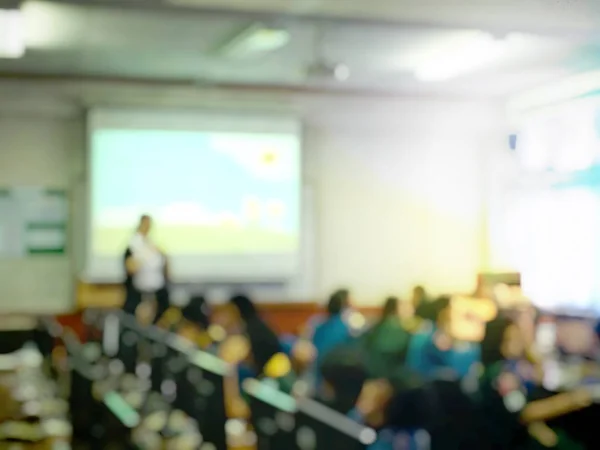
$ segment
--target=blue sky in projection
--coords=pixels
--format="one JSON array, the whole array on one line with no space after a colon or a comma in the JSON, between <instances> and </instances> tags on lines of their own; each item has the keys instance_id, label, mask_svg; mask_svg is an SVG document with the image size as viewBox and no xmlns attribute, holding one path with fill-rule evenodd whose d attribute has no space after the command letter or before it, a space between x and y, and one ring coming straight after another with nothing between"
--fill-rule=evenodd
<instances>
[{"instance_id":1,"label":"blue sky in projection","mask_svg":"<svg viewBox=\"0 0 600 450\"><path fill-rule=\"evenodd\" d=\"M92 200L94 216L110 208L125 208L136 206L152 211L177 203L199 203L206 211L240 213L244 197L251 196L264 201L277 201L286 205L286 212L282 218L281 224L286 231L297 231L299 222L300 180L300 152L297 138L291 135L231 134L214 134L202 132L142 130L99 130L94 133L92 139ZM267 176L256 168L262 167L260 161L253 162L252 158L235 156L254 151L262 146L267 149L276 147L279 151L280 169L285 176ZM235 155L214 147L219 135L224 141L230 137L238 148L233 148ZM248 149L243 148L246 142Z\"/></svg>"}]
</instances>

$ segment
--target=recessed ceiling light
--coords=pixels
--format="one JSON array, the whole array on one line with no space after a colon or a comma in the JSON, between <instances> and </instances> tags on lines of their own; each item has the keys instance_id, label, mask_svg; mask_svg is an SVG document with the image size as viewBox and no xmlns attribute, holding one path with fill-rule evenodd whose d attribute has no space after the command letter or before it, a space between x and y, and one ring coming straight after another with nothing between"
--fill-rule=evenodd
<instances>
[{"instance_id":1,"label":"recessed ceiling light","mask_svg":"<svg viewBox=\"0 0 600 450\"><path fill-rule=\"evenodd\" d=\"M334 68L334 76L337 80L341 82L346 81L350 78L350 71L349 67L343 64L337 64Z\"/></svg>"}]
</instances>

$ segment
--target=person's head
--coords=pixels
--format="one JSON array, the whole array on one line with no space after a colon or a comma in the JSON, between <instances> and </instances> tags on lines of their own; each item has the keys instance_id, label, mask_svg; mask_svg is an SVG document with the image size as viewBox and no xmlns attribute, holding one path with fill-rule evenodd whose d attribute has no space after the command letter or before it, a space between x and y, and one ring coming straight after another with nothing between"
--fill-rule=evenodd
<instances>
[{"instance_id":1,"label":"person's head","mask_svg":"<svg viewBox=\"0 0 600 450\"><path fill-rule=\"evenodd\" d=\"M229 304L238 314L240 319L245 322L252 318L256 317L257 313L256 308L254 304L247 295L239 294L234 296L230 299Z\"/></svg>"},{"instance_id":2,"label":"person's head","mask_svg":"<svg viewBox=\"0 0 600 450\"><path fill-rule=\"evenodd\" d=\"M412 297L411 302L412 300L413 307L417 307L423 302L426 300L426 292L424 288L424 287L419 285L414 287L412 293Z\"/></svg>"},{"instance_id":3,"label":"person's head","mask_svg":"<svg viewBox=\"0 0 600 450\"><path fill-rule=\"evenodd\" d=\"M346 289L341 289L336 291L331 295L327 305L327 311L330 316L333 316L342 313L349 305L350 292Z\"/></svg>"},{"instance_id":4,"label":"person's head","mask_svg":"<svg viewBox=\"0 0 600 450\"><path fill-rule=\"evenodd\" d=\"M488 435L482 425L480 410L470 396L464 393L459 382L443 380L431 380L421 387L411 388L400 392L392 398L386 411L384 424L391 429L408 430L418 430L420 437L415 433L413 437L412 445L407 445L402 448L425 448L433 450L459 449L468 449L489 450Z\"/></svg>"},{"instance_id":5,"label":"person's head","mask_svg":"<svg viewBox=\"0 0 600 450\"><path fill-rule=\"evenodd\" d=\"M352 346L340 346L327 353L322 362L319 369L325 383L326 392L324 400L328 405L339 412L346 413L350 411L355 405L360 395L367 377L366 365L362 353Z\"/></svg>"},{"instance_id":6,"label":"person's head","mask_svg":"<svg viewBox=\"0 0 600 450\"><path fill-rule=\"evenodd\" d=\"M139 222L137 230L138 232L139 233L145 236L150 232L152 224L152 220L150 216L148 215L142 215Z\"/></svg>"},{"instance_id":7,"label":"person's head","mask_svg":"<svg viewBox=\"0 0 600 450\"><path fill-rule=\"evenodd\" d=\"M208 306L204 297L200 295L196 295L191 298L186 306L182 308L182 314L185 319L194 324L206 330L210 326L209 311Z\"/></svg>"},{"instance_id":8,"label":"person's head","mask_svg":"<svg viewBox=\"0 0 600 450\"><path fill-rule=\"evenodd\" d=\"M438 328L444 330L449 330L450 326L451 316L451 298L448 296L439 296L432 304L432 309L431 313L432 315L432 319L435 323Z\"/></svg>"},{"instance_id":9,"label":"person's head","mask_svg":"<svg viewBox=\"0 0 600 450\"><path fill-rule=\"evenodd\" d=\"M384 319L389 317L398 316L399 312L399 301L397 297L388 297L385 302L382 311L382 318Z\"/></svg>"},{"instance_id":10,"label":"person's head","mask_svg":"<svg viewBox=\"0 0 600 450\"><path fill-rule=\"evenodd\" d=\"M526 351L522 334L517 325L510 318L503 316L499 316L486 324L485 331L485 335L481 343L481 356L483 365L488 366L502 360L520 359Z\"/></svg>"},{"instance_id":11,"label":"person's head","mask_svg":"<svg viewBox=\"0 0 600 450\"><path fill-rule=\"evenodd\" d=\"M239 332L244 328L247 321L249 318L256 316L256 310L251 300L245 295L240 294L232 297L221 308L217 308L213 317L214 322L225 329L229 333L235 333Z\"/></svg>"}]
</instances>

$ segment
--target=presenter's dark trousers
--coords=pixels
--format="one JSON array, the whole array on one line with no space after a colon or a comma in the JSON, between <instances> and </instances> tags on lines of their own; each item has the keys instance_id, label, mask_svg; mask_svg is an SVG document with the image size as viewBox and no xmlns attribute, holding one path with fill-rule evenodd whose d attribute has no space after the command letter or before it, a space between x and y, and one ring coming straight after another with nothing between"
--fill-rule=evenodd
<instances>
[{"instance_id":1,"label":"presenter's dark trousers","mask_svg":"<svg viewBox=\"0 0 600 450\"><path fill-rule=\"evenodd\" d=\"M153 323L156 323L169 306L169 292L166 286L153 293L145 293L138 290L131 286L126 286L126 297L122 308L125 313L134 315L137 308L147 296L156 300L156 314ZM126 373L134 373L137 363L137 344L133 345L130 339L124 338L129 331L121 329L120 334L119 359L124 363Z\"/></svg>"},{"instance_id":2,"label":"presenter's dark trousers","mask_svg":"<svg viewBox=\"0 0 600 450\"><path fill-rule=\"evenodd\" d=\"M124 304L122 308L125 313L134 315L137 308L146 297L150 298L154 297L156 301L156 314L153 323L156 323L166 310L169 308L170 300L168 288L165 286L154 292L149 293L145 293L132 286L128 286L126 289L126 296Z\"/></svg>"}]
</instances>

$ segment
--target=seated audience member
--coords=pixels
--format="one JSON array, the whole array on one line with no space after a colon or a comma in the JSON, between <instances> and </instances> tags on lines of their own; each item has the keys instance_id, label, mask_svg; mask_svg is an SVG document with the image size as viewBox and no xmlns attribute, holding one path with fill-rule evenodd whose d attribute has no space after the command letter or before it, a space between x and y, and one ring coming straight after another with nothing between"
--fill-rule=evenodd
<instances>
[{"instance_id":1,"label":"seated audience member","mask_svg":"<svg viewBox=\"0 0 600 450\"><path fill-rule=\"evenodd\" d=\"M413 290L411 300L410 302L414 311L414 316L421 321L434 321L435 319L432 314L432 311L434 311L433 304L434 302L429 297L424 287L420 286L416 286Z\"/></svg>"},{"instance_id":2,"label":"seated audience member","mask_svg":"<svg viewBox=\"0 0 600 450\"><path fill-rule=\"evenodd\" d=\"M422 286L415 286L412 291L411 304L414 310L417 311L425 305L430 303L428 296L424 287Z\"/></svg>"},{"instance_id":3,"label":"seated audience member","mask_svg":"<svg viewBox=\"0 0 600 450\"><path fill-rule=\"evenodd\" d=\"M340 345L327 353L319 367L320 374L323 380L323 385L317 397L322 402L333 409L341 413L353 415L353 411L356 405L367 378L366 361L363 356L363 353L357 349L354 345Z\"/></svg>"},{"instance_id":4,"label":"seated audience member","mask_svg":"<svg viewBox=\"0 0 600 450\"><path fill-rule=\"evenodd\" d=\"M203 350L213 350L213 339L210 333L210 310L203 296L193 296L188 303L182 310L183 322L180 327L178 333L187 338Z\"/></svg>"},{"instance_id":5,"label":"seated audience member","mask_svg":"<svg viewBox=\"0 0 600 450\"><path fill-rule=\"evenodd\" d=\"M236 418L247 418L249 414L249 409L243 398L241 385L245 379L262 377L272 359L278 360L281 354L281 349L277 335L260 317L253 302L246 295L235 295L218 314L218 321L224 328L228 334L225 340L220 344L218 352L219 356L228 363L236 365L237 369L231 376L226 378L224 387L226 403L229 417ZM270 366L277 366L277 361Z\"/></svg>"},{"instance_id":6,"label":"seated audience member","mask_svg":"<svg viewBox=\"0 0 600 450\"><path fill-rule=\"evenodd\" d=\"M348 290L344 289L341 289L334 292L330 297L324 313L319 313L314 315L309 318L302 331L301 336L303 339L312 340L314 333L319 326L328 320L332 316L330 309L339 309L340 314L346 311L350 306L350 294Z\"/></svg>"},{"instance_id":7,"label":"seated audience member","mask_svg":"<svg viewBox=\"0 0 600 450\"><path fill-rule=\"evenodd\" d=\"M443 296L432 303L432 315L435 319L433 329L418 333L413 336L409 345L406 361L407 367L427 378L442 377L448 379L458 379L467 375L475 363L479 361L479 348L476 344L458 341L453 337L451 329L451 302L449 297Z\"/></svg>"},{"instance_id":8,"label":"seated audience member","mask_svg":"<svg viewBox=\"0 0 600 450\"><path fill-rule=\"evenodd\" d=\"M234 323L234 327L240 330L242 335L247 339L249 351L248 366L255 375L261 374L265 366L274 355L283 352L276 334L260 317L253 302L246 296L242 295L237 295L232 298L227 305L229 322Z\"/></svg>"},{"instance_id":9,"label":"seated audience member","mask_svg":"<svg viewBox=\"0 0 600 450\"><path fill-rule=\"evenodd\" d=\"M377 450L403 448L437 450L491 450L489 438L485 432L477 406L462 390L459 383L445 380L436 380L419 387L399 392L388 401L383 420L384 428L379 434ZM401 441L404 446L399 445Z\"/></svg>"},{"instance_id":10,"label":"seated audience member","mask_svg":"<svg viewBox=\"0 0 600 450\"><path fill-rule=\"evenodd\" d=\"M395 297L390 297L386 301L380 318L377 323L360 338L361 344L367 358L370 376L376 378L386 378L404 364L410 338L409 334L403 327L399 313L399 300Z\"/></svg>"},{"instance_id":11,"label":"seated audience member","mask_svg":"<svg viewBox=\"0 0 600 450\"><path fill-rule=\"evenodd\" d=\"M486 428L496 449L508 449L519 448L528 449L539 448L576 449L582 448L561 431L549 428L544 422L586 407L591 404L591 396L588 390L580 389L537 400L531 400L530 391L525 384L520 362L526 362L526 346L520 330L514 322L508 318L500 316L487 324L485 335L481 345L482 362L484 369L480 379L480 387L477 398L486 422Z\"/></svg>"},{"instance_id":12,"label":"seated audience member","mask_svg":"<svg viewBox=\"0 0 600 450\"><path fill-rule=\"evenodd\" d=\"M377 441L373 445L369 446L369 450L394 450L399 448L413 450L425 449L430 450L490 450L489 440L486 434L476 403L463 392L459 383L450 381L438 380L426 383L406 384L398 388L382 380L367 382L359 398L356 410L360 413L365 423L379 430Z\"/></svg>"},{"instance_id":13,"label":"seated audience member","mask_svg":"<svg viewBox=\"0 0 600 450\"><path fill-rule=\"evenodd\" d=\"M346 320L345 313L349 305L349 292L346 290L338 290L331 296L327 306L327 314L315 328L311 340L319 355L324 355L337 346L348 342L352 335L349 325Z\"/></svg>"},{"instance_id":14,"label":"seated audience member","mask_svg":"<svg viewBox=\"0 0 600 450\"><path fill-rule=\"evenodd\" d=\"M172 305L157 319L157 325L165 329L176 329L182 325L186 321L194 324L203 329L207 329L210 324L210 314L208 304L202 295L196 295L176 305Z\"/></svg>"},{"instance_id":15,"label":"seated audience member","mask_svg":"<svg viewBox=\"0 0 600 450\"><path fill-rule=\"evenodd\" d=\"M316 353L314 367L318 369L321 365L324 357L331 351L337 347L352 342L354 337L351 328L348 323L344 314L348 306L349 292L346 290L341 290L334 293L331 297L327 306L327 318L315 328L311 341ZM320 382L320 377L318 371L315 375L315 387L319 388Z\"/></svg>"}]
</instances>

